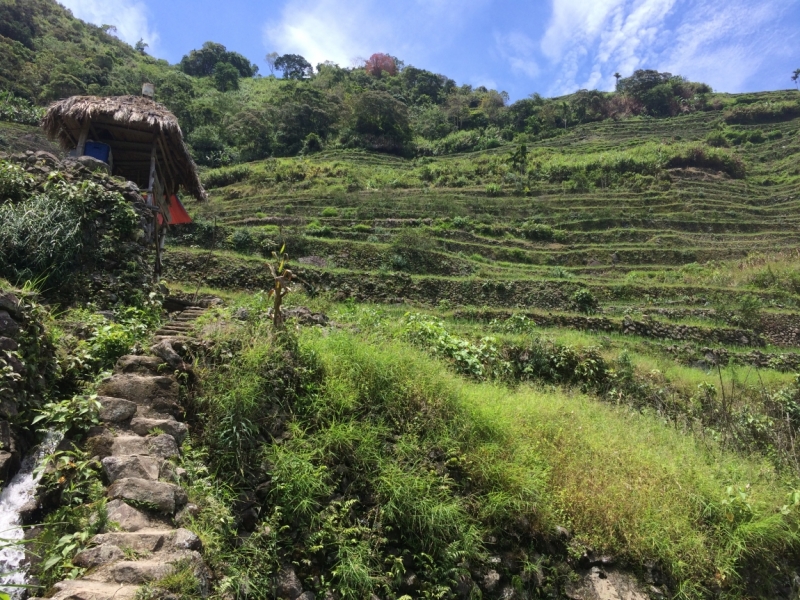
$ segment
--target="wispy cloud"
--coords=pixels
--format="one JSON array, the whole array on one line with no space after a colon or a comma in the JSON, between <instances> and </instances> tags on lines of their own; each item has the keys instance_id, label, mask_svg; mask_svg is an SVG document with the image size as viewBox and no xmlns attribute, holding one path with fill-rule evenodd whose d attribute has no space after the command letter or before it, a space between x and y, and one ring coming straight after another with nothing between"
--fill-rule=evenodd
<instances>
[{"instance_id":1,"label":"wispy cloud","mask_svg":"<svg viewBox=\"0 0 800 600\"><path fill-rule=\"evenodd\" d=\"M529 78L533 79L539 75L540 71L539 65L535 59L536 49L536 43L528 36L518 31L514 31L507 34L495 33L495 39L497 51L503 59L507 61L513 72L523 74Z\"/></svg>"},{"instance_id":2,"label":"wispy cloud","mask_svg":"<svg viewBox=\"0 0 800 600\"><path fill-rule=\"evenodd\" d=\"M283 53L300 53L313 64L329 60L348 66L355 57L364 57L376 52L389 52L408 61L425 61L430 54L446 45L465 23L476 8L485 4L490 0L416 0L411 4L394 5L372 0L288 0L277 19L267 22L263 30L263 40L265 48Z\"/></svg>"},{"instance_id":3,"label":"wispy cloud","mask_svg":"<svg viewBox=\"0 0 800 600\"><path fill-rule=\"evenodd\" d=\"M763 0L759 2L739 0L597 0L589 4L583 0L553 0L552 16L541 42L541 51L559 71L550 92L565 93L581 88L612 88L614 80L613 75L617 70L625 75L638 68L656 68L670 71L732 91L740 90L773 53L787 50L786 36L776 36L764 28L779 22L780 16L794 0Z\"/></svg>"},{"instance_id":4,"label":"wispy cloud","mask_svg":"<svg viewBox=\"0 0 800 600\"><path fill-rule=\"evenodd\" d=\"M131 44L135 44L138 40L143 39L150 47L151 52L157 47L159 40L159 34L149 23L149 11L143 2L136 0L59 0L61 4L72 11L75 16L85 21L98 25L112 25L116 27L118 37Z\"/></svg>"}]
</instances>

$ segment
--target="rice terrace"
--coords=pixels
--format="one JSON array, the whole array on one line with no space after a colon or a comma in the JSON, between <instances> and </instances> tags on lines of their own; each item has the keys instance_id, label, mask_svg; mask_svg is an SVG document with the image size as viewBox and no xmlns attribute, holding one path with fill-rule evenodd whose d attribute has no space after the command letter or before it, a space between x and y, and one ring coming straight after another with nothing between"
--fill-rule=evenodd
<instances>
[{"instance_id":1,"label":"rice terrace","mask_svg":"<svg viewBox=\"0 0 800 600\"><path fill-rule=\"evenodd\" d=\"M605 9L601 41L565 0L542 12L541 48L515 29L479 62L442 60L437 44L457 44L480 8L466 7L451 36L425 48L436 71L426 70L414 38L429 27L412 16L383 30L388 48L406 47L408 60L383 51L346 63L335 54L339 25L324 2L308 2L305 24L335 53L316 62L317 45L287 37L296 0L280 0L255 46L282 47L251 63L252 43L225 33L239 6L220 9L219 42L193 42L213 16L173 0L157 11L146 2L114 1L109 9L83 0L0 0L0 567L0 598L75 600L414 600L419 599L724 600L800 599L800 70L761 68L721 85L701 59L681 63L658 37L631 60L606 52L616 18L642 18L649 1ZM678 36L696 22L676 1L665 20L650 23ZM568 19L581 53L558 55L560 19ZM200 30L187 37L165 35L175 11ZM463 74L495 64L497 85ZM800 14L790 6L768 17L796 24ZM438 8L419 5L412 11L441 24ZM156 29L130 30L135 12ZM686 75L651 66L686 64ZM727 77L750 62L718 67ZM713 36L691 47L712 52ZM449 65L463 82L436 72ZM351 14L372 15L367 1Z\"/></svg>"}]
</instances>

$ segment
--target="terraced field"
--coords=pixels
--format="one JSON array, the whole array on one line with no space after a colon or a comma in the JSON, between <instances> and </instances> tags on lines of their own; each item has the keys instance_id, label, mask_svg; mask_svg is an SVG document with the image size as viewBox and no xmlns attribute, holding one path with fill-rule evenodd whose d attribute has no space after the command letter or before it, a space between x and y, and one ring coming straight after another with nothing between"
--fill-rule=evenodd
<instances>
[{"instance_id":1,"label":"terraced field","mask_svg":"<svg viewBox=\"0 0 800 600\"><path fill-rule=\"evenodd\" d=\"M800 234L799 119L744 126L726 126L719 111L662 119L638 118L579 126L556 138L529 143L526 169L513 168L508 159L516 144L476 154L408 160L392 156L340 151L325 152L304 158L271 160L206 173L212 201L189 206L199 224L172 239L177 245L168 259L173 279L195 279L199 273L205 284L221 287L260 289L267 283L261 258L284 244L310 290L328 290L338 298L417 303L431 307L524 311L536 319L571 328L628 331L663 341L690 341L700 349L712 343L729 344L735 354L758 346L768 353L784 354L798 344L800 276L796 275ZM711 133L726 131L742 137L759 131L759 142L714 149L705 142ZM720 154L723 166L715 169L703 152ZM575 295L586 290L589 304L580 307ZM784 92L747 100L782 99ZM209 265L204 268L212 242L216 250ZM624 326L625 320L651 324Z\"/></svg>"}]
</instances>

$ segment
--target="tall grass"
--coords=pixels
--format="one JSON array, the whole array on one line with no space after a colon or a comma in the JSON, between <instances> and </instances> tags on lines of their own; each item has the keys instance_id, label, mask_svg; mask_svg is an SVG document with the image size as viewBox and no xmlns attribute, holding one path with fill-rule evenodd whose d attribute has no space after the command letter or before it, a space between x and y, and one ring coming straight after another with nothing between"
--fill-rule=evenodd
<instances>
[{"instance_id":1,"label":"tall grass","mask_svg":"<svg viewBox=\"0 0 800 600\"><path fill-rule=\"evenodd\" d=\"M383 340L379 346L347 332L304 333L296 347L267 338L255 323L231 327L222 338L246 344L244 350L221 368L210 367L204 406L207 426L203 434L219 476L240 487L249 479L268 477L271 515L270 527L278 527L277 551L292 549L304 577L322 568L328 580L313 591L333 589L344 598L362 598L372 593L399 594L403 571L412 570L421 582L417 593L436 594L469 580L493 552L520 551L532 561L540 539L554 538L557 525L572 531L571 551L609 553L631 564L657 563L676 586L697 596L710 592L736 597L766 569L783 568L788 552L796 548L796 508L790 488L767 463L741 458L664 426L659 420L605 405L579 394L467 383L446 371L440 363L401 343ZM235 443L226 446L225 414L252 425L245 452ZM302 370L295 383L286 379L289 364ZM247 477L236 476L232 466L239 460ZM239 561L234 580L249 563Z\"/></svg>"}]
</instances>

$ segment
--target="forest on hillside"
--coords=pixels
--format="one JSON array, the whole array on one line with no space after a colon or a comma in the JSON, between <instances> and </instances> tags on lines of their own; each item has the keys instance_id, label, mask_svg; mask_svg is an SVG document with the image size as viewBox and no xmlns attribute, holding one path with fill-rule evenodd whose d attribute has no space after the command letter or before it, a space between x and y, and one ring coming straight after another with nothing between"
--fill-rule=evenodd
<instances>
[{"instance_id":1,"label":"forest on hillside","mask_svg":"<svg viewBox=\"0 0 800 600\"><path fill-rule=\"evenodd\" d=\"M147 54L147 45L141 42L133 47L117 39L113 25L96 26L80 21L53 0L2 0L0 8L0 119L37 124L43 106L54 100L77 94L108 95L138 94L144 81L156 84L156 98L177 115L198 164L216 167L274 156L293 156L331 148L362 149L408 156L433 156L494 148L509 142L522 143L561 135L576 125L609 119L665 117L702 110L719 110L726 105L707 85L653 70L638 70L626 78L617 73L616 91L580 90L569 96L547 99L537 94L510 103L506 92L459 84L446 76L405 64L398 58L376 52L360 66L346 68L328 61L314 66L300 55L271 53L265 59L271 73L265 78L246 57L211 41L190 52L175 66ZM795 101L785 106L768 110L800 111Z\"/></svg>"}]
</instances>

